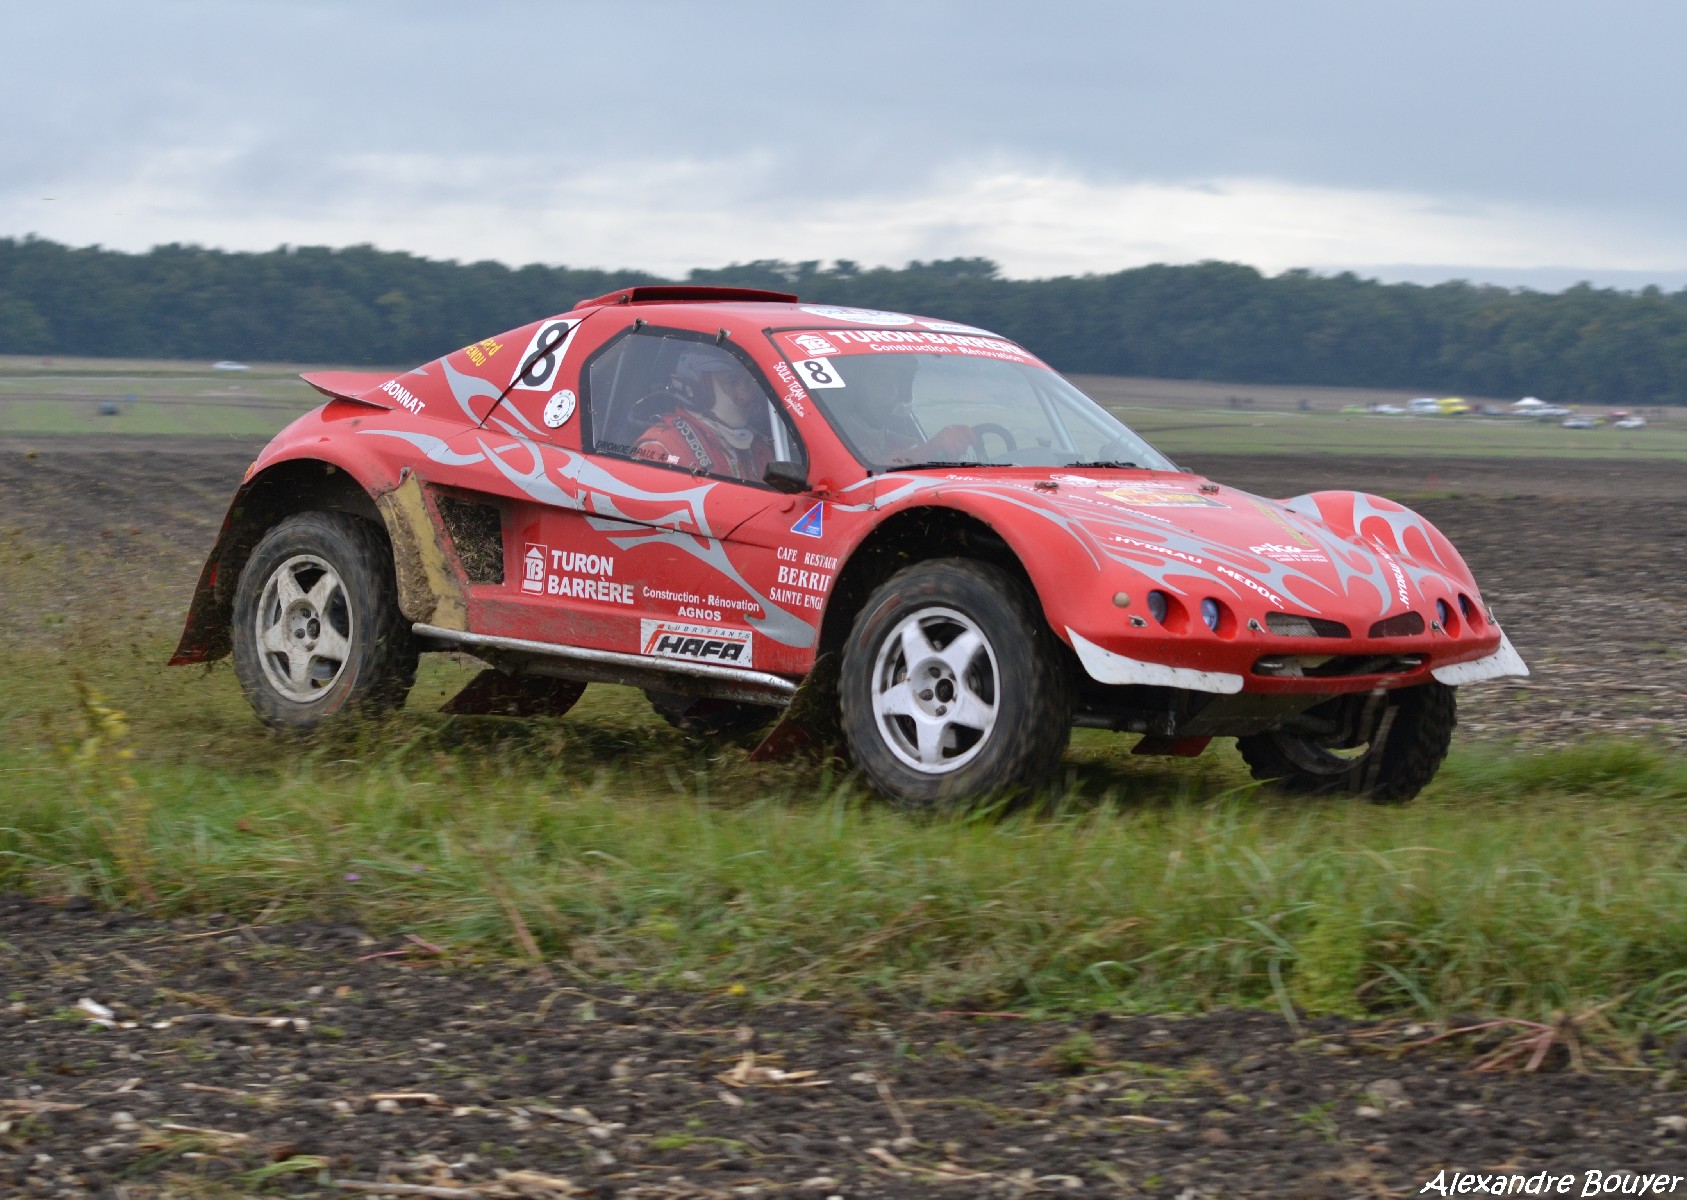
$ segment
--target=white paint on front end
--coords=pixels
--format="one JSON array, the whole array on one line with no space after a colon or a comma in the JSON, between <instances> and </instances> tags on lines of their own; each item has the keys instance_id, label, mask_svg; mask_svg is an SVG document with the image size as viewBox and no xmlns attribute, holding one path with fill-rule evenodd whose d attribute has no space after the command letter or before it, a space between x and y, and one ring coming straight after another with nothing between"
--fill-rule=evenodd
<instances>
[{"instance_id":1,"label":"white paint on front end","mask_svg":"<svg viewBox=\"0 0 1687 1200\"><path fill-rule=\"evenodd\" d=\"M1067 627L1066 632L1075 651L1088 674L1097 681L1106 684L1132 684L1171 687L1195 691L1224 694L1238 693L1242 690L1243 680L1239 674L1206 671L1177 667L1136 659L1110 651L1091 642Z\"/></svg>"},{"instance_id":2,"label":"white paint on front end","mask_svg":"<svg viewBox=\"0 0 1687 1200\"><path fill-rule=\"evenodd\" d=\"M1430 673L1438 681L1451 687L1503 677L1525 677L1530 675L1529 669L1502 631L1501 645L1495 653L1480 659L1433 668Z\"/></svg>"}]
</instances>

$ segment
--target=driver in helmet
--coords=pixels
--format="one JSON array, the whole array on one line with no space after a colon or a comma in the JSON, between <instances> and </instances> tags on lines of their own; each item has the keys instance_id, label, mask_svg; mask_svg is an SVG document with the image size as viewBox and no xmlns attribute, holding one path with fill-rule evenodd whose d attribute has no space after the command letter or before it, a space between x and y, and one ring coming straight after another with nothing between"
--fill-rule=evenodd
<instances>
[{"instance_id":1,"label":"driver in helmet","mask_svg":"<svg viewBox=\"0 0 1687 1200\"><path fill-rule=\"evenodd\" d=\"M885 360L881 368L889 386L863 389L859 416L850 431L859 450L879 464L892 467L932 461L963 461L970 451L978 462L986 458L972 426L960 422L943 427L925 438L913 413L913 384L920 365L914 355Z\"/></svg>"},{"instance_id":2,"label":"driver in helmet","mask_svg":"<svg viewBox=\"0 0 1687 1200\"><path fill-rule=\"evenodd\" d=\"M728 352L711 346L688 349L679 357L670 387L680 404L645 430L634 442L634 457L745 480L760 481L774 454L769 439L751 420L766 406L766 396L744 365Z\"/></svg>"}]
</instances>

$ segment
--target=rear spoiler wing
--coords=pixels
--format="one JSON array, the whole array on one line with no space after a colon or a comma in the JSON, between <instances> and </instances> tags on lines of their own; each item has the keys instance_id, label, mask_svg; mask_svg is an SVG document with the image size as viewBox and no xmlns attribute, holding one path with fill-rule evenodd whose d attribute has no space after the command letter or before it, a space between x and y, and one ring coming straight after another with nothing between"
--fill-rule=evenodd
<instances>
[{"instance_id":1,"label":"rear spoiler wing","mask_svg":"<svg viewBox=\"0 0 1687 1200\"><path fill-rule=\"evenodd\" d=\"M381 389L393 376L389 373L376 373L349 371L321 371L301 374L301 378L317 391L330 399L337 399L388 410L400 407L399 401Z\"/></svg>"}]
</instances>

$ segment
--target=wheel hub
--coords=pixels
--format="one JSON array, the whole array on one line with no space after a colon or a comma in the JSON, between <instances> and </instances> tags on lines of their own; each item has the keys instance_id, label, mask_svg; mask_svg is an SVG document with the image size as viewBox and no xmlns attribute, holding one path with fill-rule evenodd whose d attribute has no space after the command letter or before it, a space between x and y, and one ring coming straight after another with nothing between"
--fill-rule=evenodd
<instances>
[{"instance_id":1,"label":"wheel hub","mask_svg":"<svg viewBox=\"0 0 1687 1200\"><path fill-rule=\"evenodd\" d=\"M322 699L343 674L351 649L353 629L346 589L337 571L324 559L308 554L291 557L275 569L267 581L258 608L254 631L259 650L259 663L270 685L291 702L309 704Z\"/></svg>"},{"instance_id":2,"label":"wheel hub","mask_svg":"<svg viewBox=\"0 0 1687 1200\"><path fill-rule=\"evenodd\" d=\"M307 650L314 649L321 632L321 618L309 601L299 601L290 607L286 620L287 626L294 641L302 644L302 648Z\"/></svg>"},{"instance_id":3,"label":"wheel hub","mask_svg":"<svg viewBox=\"0 0 1687 1200\"><path fill-rule=\"evenodd\" d=\"M958 693L956 677L950 666L940 660L926 660L912 674L912 678L922 684L913 695L918 708L927 715L937 717L945 716Z\"/></svg>"},{"instance_id":4,"label":"wheel hub","mask_svg":"<svg viewBox=\"0 0 1687 1200\"><path fill-rule=\"evenodd\" d=\"M934 606L907 615L894 626L878 651L874 672L878 727L887 747L903 763L926 774L943 774L960 768L975 757L994 732L998 708L997 665L994 652L974 619L952 608Z\"/></svg>"}]
</instances>

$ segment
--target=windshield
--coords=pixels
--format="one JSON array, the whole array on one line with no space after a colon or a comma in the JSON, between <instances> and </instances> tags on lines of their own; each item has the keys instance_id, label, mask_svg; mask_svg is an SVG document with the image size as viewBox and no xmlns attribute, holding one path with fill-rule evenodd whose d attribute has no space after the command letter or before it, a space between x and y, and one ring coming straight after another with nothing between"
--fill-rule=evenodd
<instances>
[{"instance_id":1,"label":"windshield","mask_svg":"<svg viewBox=\"0 0 1687 1200\"><path fill-rule=\"evenodd\" d=\"M937 335L898 331L899 342L853 341L884 335L881 331L827 330L774 335L802 383L862 465L875 472L922 465L1107 466L1173 470L1174 465L1139 436L1065 380L1008 341L978 338L979 346L958 345L960 337L934 344Z\"/></svg>"}]
</instances>

